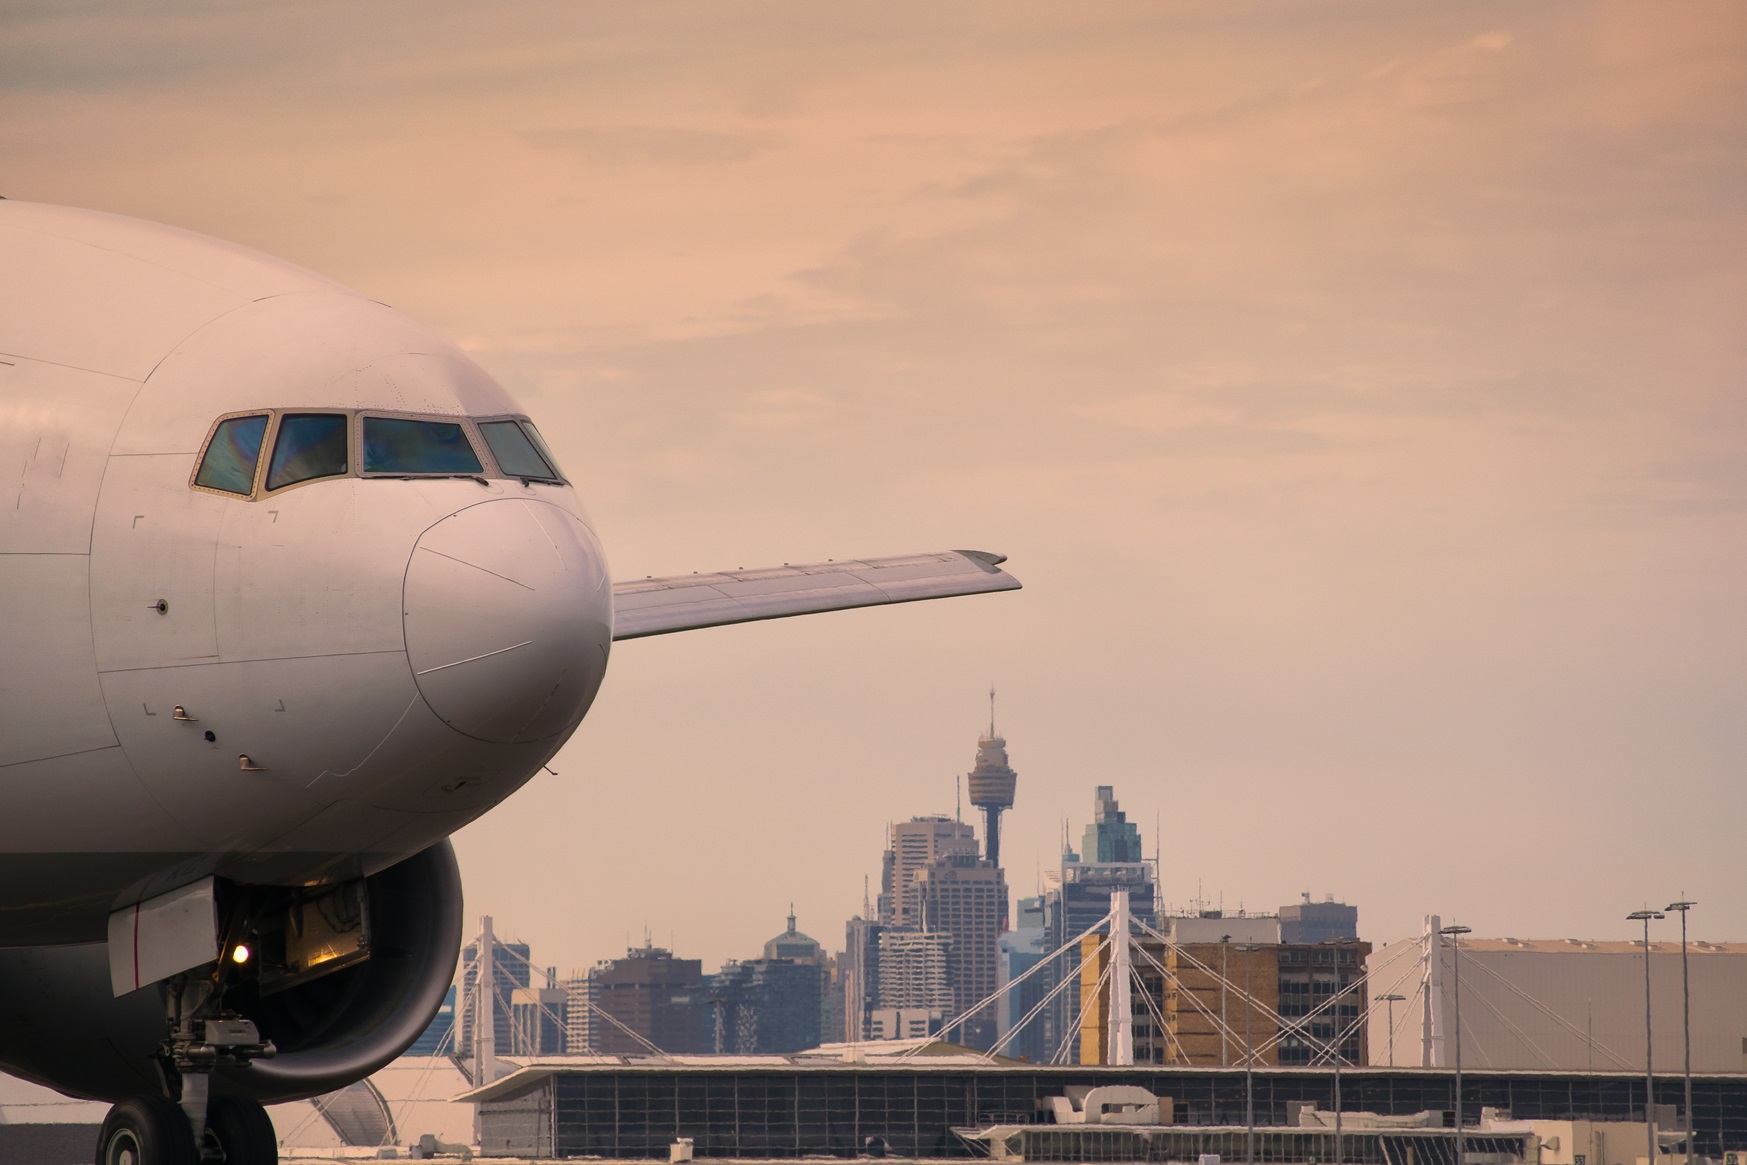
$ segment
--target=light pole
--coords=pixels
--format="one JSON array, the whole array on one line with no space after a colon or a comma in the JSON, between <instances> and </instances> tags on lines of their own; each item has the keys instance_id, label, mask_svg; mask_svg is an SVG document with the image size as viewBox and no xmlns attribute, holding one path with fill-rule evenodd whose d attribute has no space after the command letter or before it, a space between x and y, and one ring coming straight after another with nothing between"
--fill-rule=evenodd
<instances>
[{"instance_id":1,"label":"light pole","mask_svg":"<svg viewBox=\"0 0 1747 1165\"><path fill-rule=\"evenodd\" d=\"M1646 1018L1646 1093L1647 1165L1656 1165L1657 1153L1654 1117L1655 1107L1653 1091L1651 1002L1650 948L1647 923L1651 920L1661 920L1666 916L1662 913L1645 909L1633 912L1627 916L1629 920L1641 921L1643 925L1644 947Z\"/></svg>"},{"instance_id":2,"label":"light pole","mask_svg":"<svg viewBox=\"0 0 1747 1165\"><path fill-rule=\"evenodd\" d=\"M1681 919L1681 938L1683 1006L1684 1078L1684 1094L1686 1137L1685 1145L1687 1165L1691 1165L1693 1155L1694 1125L1690 1046L1690 998L1687 941L1687 912L1696 902L1683 900L1669 904L1666 911L1679 911Z\"/></svg>"},{"instance_id":3,"label":"light pole","mask_svg":"<svg viewBox=\"0 0 1747 1165\"><path fill-rule=\"evenodd\" d=\"M1450 936L1453 950L1454 1020L1454 1109L1456 1136L1455 1165L1464 1165L1465 1137L1463 1118L1462 1093L1460 991L1459 936L1471 933L1471 928L1459 924L1440 928L1440 936Z\"/></svg>"},{"instance_id":4,"label":"light pole","mask_svg":"<svg viewBox=\"0 0 1747 1165\"><path fill-rule=\"evenodd\" d=\"M1405 996L1393 993L1378 996L1376 1000L1386 1002L1388 1006L1389 1067L1394 1068L1393 1055L1393 1005L1397 1002L1405 1001Z\"/></svg>"},{"instance_id":5,"label":"light pole","mask_svg":"<svg viewBox=\"0 0 1747 1165\"><path fill-rule=\"evenodd\" d=\"M1251 1016L1253 1012L1253 999L1251 993L1251 975L1253 960L1248 956L1260 948L1254 945L1244 944L1232 948L1245 956L1245 984L1244 997L1245 1019L1245 1108L1246 1130L1246 1165L1255 1165L1255 1129L1253 1099L1253 1046L1251 1034Z\"/></svg>"},{"instance_id":6,"label":"light pole","mask_svg":"<svg viewBox=\"0 0 1747 1165\"><path fill-rule=\"evenodd\" d=\"M1332 1050L1334 1122L1334 1165L1343 1165L1343 1137L1341 1075L1343 1035L1340 1019L1339 991L1344 987L1340 971L1341 963L1339 958L1340 940L1330 940L1331 961L1335 969L1336 1000L1333 1004L1333 1034L1330 1046Z\"/></svg>"},{"instance_id":7,"label":"light pole","mask_svg":"<svg viewBox=\"0 0 1747 1165\"><path fill-rule=\"evenodd\" d=\"M1220 938L1221 950L1220 988L1221 1066L1227 1066L1229 1061L1229 1028L1227 1008L1228 980L1228 954L1231 936L1226 934Z\"/></svg>"}]
</instances>

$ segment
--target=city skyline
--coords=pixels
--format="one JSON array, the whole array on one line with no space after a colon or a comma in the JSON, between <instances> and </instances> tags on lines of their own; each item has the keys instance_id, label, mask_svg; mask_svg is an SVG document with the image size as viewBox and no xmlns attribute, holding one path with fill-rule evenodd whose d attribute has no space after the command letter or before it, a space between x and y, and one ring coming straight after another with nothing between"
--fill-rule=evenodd
<instances>
[{"instance_id":1,"label":"city skyline","mask_svg":"<svg viewBox=\"0 0 1747 1165\"><path fill-rule=\"evenodd\" d=\"M550 3L347 5L318 0L294 7L13 5L0 15L0 117L7 197L93 207L207 233L305 264L452 336L526 406L580 493L619 578L950 547L1004 552L1023 592L620 643L599 705L545 774L456 838L470 914L503 917L568 966L651 929L700 955L734 954L752 918L853 914L882 822L951 809L953 775L969 771L991 681L1023 788L1003 822L1003 865L1025 890L1095 786L1114 783L1149 842L1155 810L1165 823L1164 891L1268 909L1308 888L1360 904L1376 941L1408 936L1428 912L1492 933L1630 938L1629 909L1693 896L1695 934L1747 936L1730 826L1746 812L1747 636L1737 581L1747 572L1747 356L1736 339L1747 282L1739 177L1747 160L1747 11L1734 4L1408 7L1365 0L1281 10L1247 4L758 6L731 12Z\"/></svg>"}]
</instances>

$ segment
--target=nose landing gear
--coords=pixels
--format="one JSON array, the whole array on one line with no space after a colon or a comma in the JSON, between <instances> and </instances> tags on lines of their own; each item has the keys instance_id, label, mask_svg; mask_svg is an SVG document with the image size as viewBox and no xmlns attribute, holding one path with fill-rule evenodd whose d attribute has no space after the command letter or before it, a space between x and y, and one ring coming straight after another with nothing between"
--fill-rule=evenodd
<instances>
[{"instance_id":1,"label":"nose landing gear","mask_svg":"<svg viewBox=\"0 0 1747 1165\"><path fill-rule=\"evenodd\" d=\"M211 1073L222 1064L240 1065L276 1054L273 1043L261 1039L254 1023L217 1006L218 995L211 979L182 974L169 982L167 996L168 1033L158 1057L166 1092L177 1095L177 1101L164 1095L140 1094L115 1104L101 1128L96 1165L277 1165L277 1137L264 1107L249 1099L210 1095Z\"/></svg>"}]
</instances>

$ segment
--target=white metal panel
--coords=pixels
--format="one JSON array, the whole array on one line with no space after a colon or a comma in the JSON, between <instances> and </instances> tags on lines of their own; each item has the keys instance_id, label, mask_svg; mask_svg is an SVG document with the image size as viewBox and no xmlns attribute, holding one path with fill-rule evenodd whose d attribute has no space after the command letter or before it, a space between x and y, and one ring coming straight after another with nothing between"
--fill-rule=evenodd
<instances>
[{"instance_id":1,"label":"white metal panel","mask_svg":"<svg viewBox=\"0 0 1747 1165\"><path fill-rule=\"evenodd\" d=\"M218 958L216 897L213 878L206 879L112 913L108 925L108 949L113 990L117 997Z\"/></svg>"},{"instance_id":2,"label":"white metal panel","mask_svg":"<svg viewBox=\"0 0 1747 1165\"><path fill-rule=\"evenodd\" d=\"M7 809L0 817L0 854L23 854L102 854L183 853L193 848L191 841L149 794L119 746L0 766L0 801ZM170 708L152 710L162 721L169 721Z\"/></svg>"},{"instance_id":3,"label":"white metal panel","mask_svg":"<svg viewBox=\"0 0 1747 1165\"><path fill-rule=\"evenodd\" d=\"M262 408L365 408L487 415L518 411L510 395L449 342L384 305L342 292L314 292L279 296L245 305L204 327L167 356L153 372L116 440L116 453L196 453L215 419L225 413Z\"/></svg>"},{"instance_id":4,"label":"white metal panel","mask_svg":"<svg viewBox=\"0 0 1747 1165\"><path fill-rule=\"evenodd\" d=\"M976 551L948 551L926 554L617 582L614 586L615 613L614 640L620 640L719 625L868 606L1016 589L1020 582L997 568L1005 557Z\"/></svg>"},{"instance_id":5,"label":"white metal panel","mask_svg":"<svg viewBox=\"0 0 1747 1165\"><path fill-rule=\"evenodd\" d=\"M343 796L363 800L386 775L369 764L396 723L410 711L425 714L401 652L116 671L104 675L104 689L119 738L154 796L202 846L217 852L248 852L282 837ZM426 747L437 751L450 733L427 733ZM262 771L243 771L238 758L246 753ZM166 714L178 704L192 720L178 722Z\"/></svg>"},{"instance_id":6,"label":"white metal panel","mask_svg":"<svg viewBox=\"0 0 1747 1165\"><path fill-rule=\"evenodd\" d=\"M81 555L0 554L0 766L103 748L116 744L98 684L89 617L88 559Z\"/></svg>"},{"instance_id":7,"label":"white metal panel","mask_svg":"<svg viewBox=\"0 0 1747 1165\"><path fill-rule=\"evenodd\" d=\"M0 352L141 380L176 343L202 325L242 302L235 294L202 281L110 250L23 228L11 202L0 202Z\"/></svg>"},{"instance_id":8,"label":"white metal panel","mask_svg":"<svg viewBox=\"0 0 1747 1165\"><path fill-rule=\"evenodd\" d=\"M401 482L346 478L293 489L252 504L239 500L223 506L214 570L216 631L220 657L228 661L404 649L401 596L407 561L418 538L435 518L426 498ZM492 495L472 481L445 481L458 505Z\"/></svg>"},{"instance_id":9,"label":"white metal panel","mask_svg":"<svg viewBox=\"0 0 1747 1165\"><path fill-rule=\"evenodd\" d=\"M99 671L216 659L213 597L214 549L224 508L241 503L188 488L192 456L112 457L101 496L92 539L91 617Z\"/></svg>"},{"instance_id":10,"label":"white metal panel","mask_svg":"<svg viewBox=\"0 0 1747 1165\"><path fill-rule=\"evenodd\" d=\"M92 517L109 450L124 413L140 385L134 381L16 357L0 357L0 553L45 553L84 554L89 552Z\"/></svg>"}]
</instances>

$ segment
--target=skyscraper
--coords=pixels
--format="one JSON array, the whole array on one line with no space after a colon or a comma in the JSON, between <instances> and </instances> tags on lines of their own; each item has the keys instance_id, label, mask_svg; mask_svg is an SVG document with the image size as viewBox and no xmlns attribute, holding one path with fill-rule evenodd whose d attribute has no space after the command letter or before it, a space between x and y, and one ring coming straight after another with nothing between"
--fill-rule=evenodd
<instances>
[{"instance_id":1,"label":"skyscraper","mask_svg":"<svg viewBox=\"0 0 1747 1165\"><path fill-rule=\"evenodd\" d=\"M1002 871L991 862L966 853L942 855L918 872L915 882L924 932L947 936L946 971L952 998L949 1017L964 1014L993 994L999 982L998 942L1006 912L1008 893ZM961 1029L946 1031L947 1037L970 1046L988 1048L996 1035L996 1006L991 1003L967 1017Z\"/></svg>"},{"instance_id":2,"label":"skyscraper","mask_svg":"<svg viewBox=\"0 0 1747 1165\"><path fill-rule=\"evenodd\" d=\"M1083 855L1065 847L1059 869L1048 873L1051 884L1045 891L1043 906L1051 951L1073 942L1069 950L1037 978L1047 978L1049 987L1079 975L1080 959L1079 936L1110 912L1112 891L1128 890L1131 917L1149 926L1158 925L1155 864L1143 857L1139 830L1120 809L1112 786L1097 786L1095 791L1093 819L1082 835ZM1071 1061L1079 1049L1071 1034L1079 1029L1080 993L1069 988L1060 993L1040 1020L1053 1057L1060 1053Z\"/></svg>"},{"instance_id":3,"label":"skyscraper","mask_svg":"<svg viewBox=\"0 0 1747 1165\"><path fill-rule=\"evenodd\" d=\"M916 930L887 930L879 934L878 1001L880 1009L919 1009L939 1012L944 1017L953 1005L954 995L947 978L948 949L952 940L947 935Z\"/></svg>"},{"instance_id":4,"label":"skyscraper","mask_svg":"<svg viewBox=\"0 0 1747 1165\"><path fill-rule=\"evenodd\" d=\"M820 964L783 958L767 958L728 963L706 981L704 1018L708 1048L728 1054L778 1054L805 1050L820 1045L821 991L823 983Z\"/></svg>"},{"instance_id":5,"label":"skyscraper","mask_svg":"<svg viewBox=\"0 0 1747 1165\"><path fill-rule=\"evenodd\" d=\"M1332 896L1320 903L1311 901L1310 893L1305 892L1302 902L1281 907L1278 912L1280 921L1282 942L1308 944L1332 941L1357 939L1357 907L1333 901Z\"/></svg>"},{"instance_id":6,"label":"skyscraper","mask_svg":"<svg viewBox=\"0 0 1747 1165\"><path fill-rule=\"evenodd\" d=\"M842 1030L832 1038L852 1042L873 1037L868 1026L868 1014L878 1006L880 974L880 937L885 928L878 922L867 917L871 912L864 902L863 913L847 921L844 950L839 957L839 987L842 999Z\"/></svg>"},{"instance_id":7,"label":"skyscraper","mask_svg":"<svg viewBox=\"0 0 1747 1165\"><path fill-rule=\"evenodd\" d=\"M1094 818L1086 827L1083 835L1081 861L1088 863L1144 863L1141 837L1137 826L1129 822L1114 796L1113 786L1097 786L1095 790Z\"/></svg>"},{"instance_id":8,"label":"skyscraper","mask_svg":"<svg viewBox=\"0 0 1747 1165\"><path fill-rule=\"evenodd\" d=\"M524 1056L558 1054L567 1051L568 1027L568 992L558 984L555 968L548 968L544 975L544 985L517 988L511 997L511 1012L513 1027L511 1045L503 1051L510 1055Z\"/></svg>"},{"instance_id":9,"label":"skyscraper","mask_svg":"<svg viewBox=\"0 0 1747 1165\"><path fill-rule=\"evenodd\" d=\"M920 927L921 914L914 883L917 873L938 858L953 854L979 856L979 847L972 827L943 815L917 817L889 827L889 847L883 856L881 890L879 897L879 921L883 926L895 928Z\"/></svg>"},{"instance_id":10,"label":"skyscraper","mask_svg":"<svg viewBox=\"0 0 1747 1165\"><path fill-rule=\"evenodd\" d=\"M629 950L624 958L601 964L590 972L587 1001L591 1006L590 1042L593 1051L612 1053L647 1053L644 1040L665 1052L703 1052L703 977L700 960L675 958L670 951L647 945Z\"/></svg>"},{"instance_id":11,"label":"skyscraper","mask_svg":"<svg viewBox=\"0 0 1747 1165\"><path fill-rule=\"evenodd\" d=\"M1019 980L1040 963L1053 948L1049 942L1044 899L1040 896L1019 899L1013 928L999 937L1000 982L1005 985ZM1041 1005L1049 988L1047 969L1033 975L1005 994L999 1003L997 1035L1003 1037ZM1054 1045L1049 1039L1046 1017L1040 1014L1024 1025L1004 1049L1004 1054L1034 1062L1046 1062Z\"/></svg>"}]
</instances>

